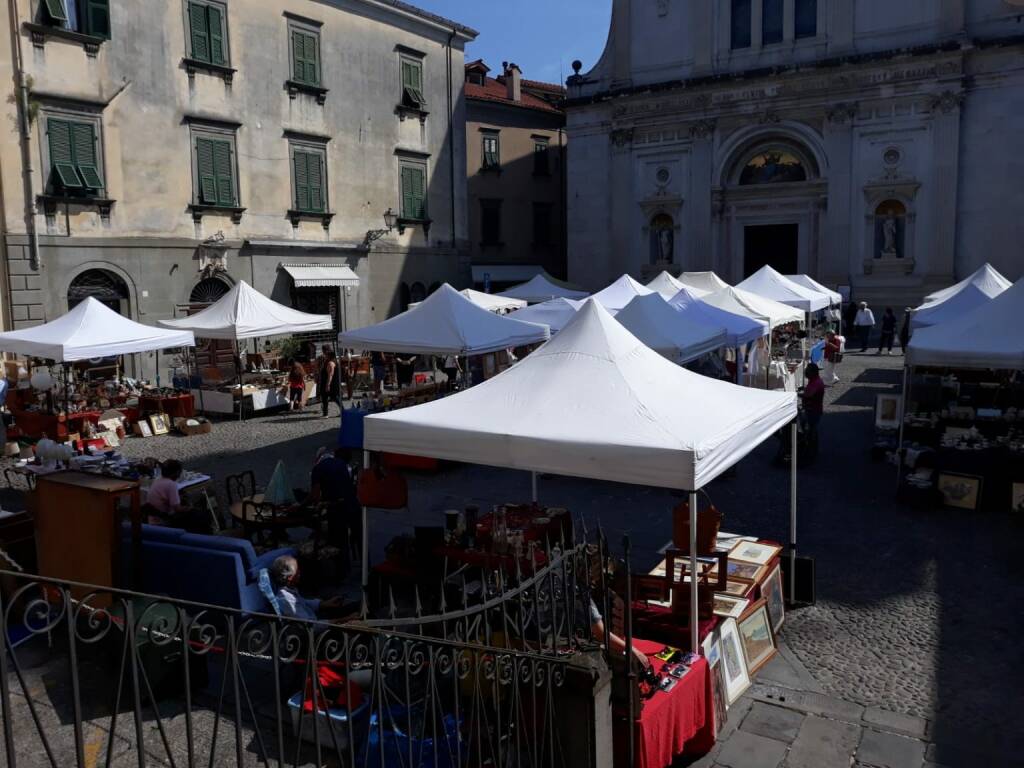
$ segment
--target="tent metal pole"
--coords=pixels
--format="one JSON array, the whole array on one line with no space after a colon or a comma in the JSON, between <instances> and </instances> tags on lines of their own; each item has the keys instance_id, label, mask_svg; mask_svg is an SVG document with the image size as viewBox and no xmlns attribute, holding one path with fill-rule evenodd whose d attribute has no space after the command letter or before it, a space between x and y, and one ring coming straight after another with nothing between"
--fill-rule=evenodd
<instances>
[{"instance_id":1,"label":"tent metal pole","mask_svg":"<svg viewBox=\"0 0 1024 768\"><path fill-rule=\"evenodd\" d=\"M155 351L155 374L156 388L159 390L161 386L160 365L160 351L159 349Z\"/></svg>"},{"instance_id":2,"label":"tent metal pole","mask_svg":"<svg viewBox=\"0 0 1024 768\"><path fill-rule=\"evenodd\" d=\"M692 491L689 498L690 514L689 537L690 557L690 625L691 651L695 654L699 653L700 644L699 629L697 553L696 549L697 541L698 494ZM674 574L669 574L670 581L674 579Z\"/></svg>"},{"instance_id":3,"label":"tent metal pole","mask_svg":"<svg viewBox=\"0 0 1024 768\"><path fill-rule=\"evenodd\" d=\"M743 369L742 352L741 354L742 346L738 344L734 349L736 366L735 367L735 383L738 385L742 385L742 377Z\"/></svg>"},{"instance_id":4,"label":"tent metal pole","mask_svg":"<svg viewBox=\"0 0 1024 768\"><path fill-rule=\"evenodd\" d=\"M532 501L535 505L539 500L538 489L538 476L536 470L531 473L532 497Z\"/></svg>"},{"instance_id":5,"label":"tent metal pole","mask_svg":"<svg viewBox=\"0 0 1024 768\"><path fill-rule=\"evenodd\" d=\"M369 546L368 531L368 508L362 505L362 532L361 553L362 561L361 566L362 574L361 578L364 601L365 602L368 585L369 572L368 555ZM363 466L364 470L370 469L371 463L370 451L363 450Z\"/></svg>"},{"instance_id":6,"label":"tent metal pole","mask_svg":"<svg viewBox=\"0 0 1024 768\"><path fill-rule=\"evenodd\" d=\"M903 454L904 433L905 425L905 414L907 403L907 393L909 378L909 366L905 363L903 369L902 383L901 402L899 413L900 422L899 427L897 451L897 494L901 486L904 461Z\"/></svg>"},{"instance_id":7,"label":"tent metal pole","mask_svg":"<svg viewBox=\"0 0 1024 768\"><path fill-rule=\"evenodd\" d=\"M244 403L244 386L241 363L240 356L240 346L237 337L234 341L234 364L238 381L238 389L239 397L238 401L239 413L238 417L239 421L243 421Z\"/></svg>"},{"instance_id":8,"label":"tent metal pole","mask_svg":"<svg viewBox=\"0 0 1024 768\"><path fill-rule=\"evenodd\" d=\"M797 497L798 449L797 440L798 434L797 421L793 420L791 427L791 473L790 492L791 496L790 503L790 561L789 576L790 598L791 602L795 602L795 576L797 541Z\"/></svg>"}]
</instances>

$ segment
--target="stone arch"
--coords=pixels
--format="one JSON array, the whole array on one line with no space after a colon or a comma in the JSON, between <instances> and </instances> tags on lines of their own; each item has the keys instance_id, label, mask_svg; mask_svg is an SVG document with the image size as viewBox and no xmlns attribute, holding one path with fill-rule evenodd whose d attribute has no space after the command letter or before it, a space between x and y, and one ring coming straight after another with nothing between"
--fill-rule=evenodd
<instances>
[{"instance_id":1,"label":"stone arch","mask_svg":"<svg viewBox=\"0 0 1024 768\"><path fill-rule=\"evenodd\" d=\"M190 288L189 304L212 304L232 289L233 283L225 277L215 276L201 278Z\"/></svg>"},{"instance_id":2,"label":"stone arch","mask_svg":"<svg viewBox=\"0 0 1024 768\"><path fill-rule=\"evenodd\" d=\"M782 147L799 157L807 170L807 180L821 178L827 174L827 161L819 134L807 126L799 123L784 122L768 126L760 125L739 130L723 143L716 154L716 185L720 187L738 186L740 173L746 162L762 148Z\"/></svg>"},{"instance_id":3,"label":"stone arch","mask_svg":"<svg viewBox=\"0 0 1024 768\"><path fill-rule=\"evenodd\" d=\"M138 319L138 300L136 286L130 274L119 266L110 262L102 261L90 261L78 265L71 271L63 299L69 310L77 301L72 300L72 288L87 272L96 271L109 273L121 281L127 293L126 299L127 307L122 307L122 314L131 319Z\"/></svg>"}]
</instances>

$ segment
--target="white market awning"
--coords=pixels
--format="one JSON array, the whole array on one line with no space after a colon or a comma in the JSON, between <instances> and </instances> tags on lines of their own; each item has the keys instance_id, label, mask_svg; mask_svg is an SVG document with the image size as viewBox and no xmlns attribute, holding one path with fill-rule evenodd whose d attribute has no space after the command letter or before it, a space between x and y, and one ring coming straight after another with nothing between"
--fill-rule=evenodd
<instances>
[{"instance_id":1,"label":"white market awning","mask_svg":"<svg viewBox=\"0 0 1024 768\"><path fill-rule=\"evenodd\" d=\"M672 308L660 294L655 293L645 296L637 296L615 316L616 320L647 346L673 362L686 364L726 345L727 335L724 327L713 327L699 323Z\"/></svg>"},{"instance_id":2,"label":"white market awning","mask_svg":"<svg viewBox=\"0 0 1024 768\"><path fill-rule=\"evenodd\" d=\"M290 275L296 288L333 287L357 287L360 283L359 278L350 267L341 265L317 264L282 264L281 268Z\"/></svg>"},{"instance_id":3,"label":"white market awning","mask_svg":"<svg viewBox=\"0 0 1024 768\"><path fill-rule=\"evenodd\" d=\"M115 312L93 297L88 297L69 312L47 323L26 329L0 334L0 351L42 358L62 362L69 362L180 347L195 346L194 334L186 330L171 331L135 322Z\"/></svg>"},{"instance_id":4,"label":"white market awning","mask_svg":"<svg viewBox=\"0 0 1024 768\"><path fill-rule=\"evenodd\" d=\"M788 279L769 265L765 266L737 285L736 288L808 312L814 312L828 307L832 299L823 293L809 289Z\"/></svg>"},{"instance_id":5,"label":"white market awning","mask_svg":"<svg viewBox=\"0 0 1024 768\"><path fill-rule=\"evenodd\" d=\"M365 449L453 460L477 464L678 489L699 490L796 417L796 394L748 389L689 372L652 351L616 321L596 300L589 300L558 336L507 370L474 388L430 403L368 417L365 421Z\"/></svg>"},{"instance_id":6,"label":"white market awning","mask_svg":"<svg viewBox=\"0 0 1024 768\"><path fill-rule=\"evenodd\" d=\"M459 292L475 304L492 312L508 312L526 307L528 302L524 300L507 298L497 295L482 292L471 289L465 289Z\"/></svg>"}]
</instances>

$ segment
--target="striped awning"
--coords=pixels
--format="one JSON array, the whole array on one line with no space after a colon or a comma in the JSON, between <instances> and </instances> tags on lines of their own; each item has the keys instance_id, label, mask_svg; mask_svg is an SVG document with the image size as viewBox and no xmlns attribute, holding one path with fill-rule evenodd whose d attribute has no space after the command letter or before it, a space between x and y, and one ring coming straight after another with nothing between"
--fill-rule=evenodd
<instances>
[{"instance_id":1,"label":"striped awning","mask_svg":"<svg viewBox=\"0 0 1024 768\"><path fill-rule=\"evenodd\" d=\"M353 270L347 266L323 264L283 264L282 267L292 278L296 288L330 287L341 287L358 286L360 282L359 278Z\"/></svg>"}]
</instances>

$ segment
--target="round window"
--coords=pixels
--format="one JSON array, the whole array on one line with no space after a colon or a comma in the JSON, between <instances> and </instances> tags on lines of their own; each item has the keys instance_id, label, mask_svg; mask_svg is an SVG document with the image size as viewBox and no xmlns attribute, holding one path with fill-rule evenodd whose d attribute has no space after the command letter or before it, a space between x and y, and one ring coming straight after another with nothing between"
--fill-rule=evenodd
<instances>
[{"instance_id":1,"label":"round window","mask_svg":"<svg viewBox=\"0 0 1024 768\"><path fill-rule=\"evenodd\" d=\"M894 147L889 147L884 153L883 158L886 165L890 166L894 166L898 164L902 157L900 150Z\"/></svg>"},{"instance_id":2,"label":"round window","mask_svg":"<svg viewBox=\"0 0 1024 768\"><path fill-rule=\"evenodd\" d=\"M664 167L659 168L656 174L657 181L661 184L665 184L669 181L671 177L670 173L668 169Z\"/></svg>"}]
</instances>

